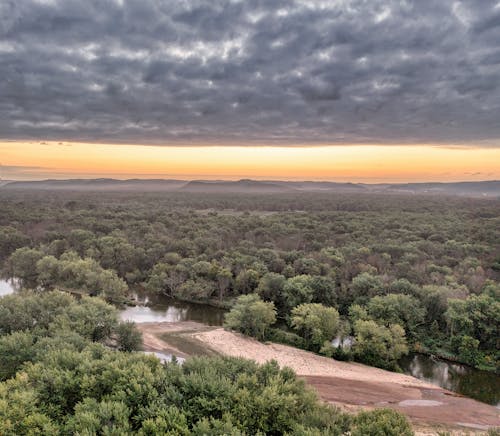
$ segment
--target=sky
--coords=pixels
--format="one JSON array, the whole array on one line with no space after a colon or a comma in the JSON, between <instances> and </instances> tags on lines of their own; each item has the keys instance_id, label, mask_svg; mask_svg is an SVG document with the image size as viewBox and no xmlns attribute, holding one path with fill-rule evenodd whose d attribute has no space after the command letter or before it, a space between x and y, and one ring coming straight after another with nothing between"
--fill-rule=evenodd
<instances>
[{"instance_id":1,"label":"sky","mask_svg":"<svg viewBox=\"0 0 500 436\"><path fill-rule=\"evenodd\" d=\"M378 182L500 179L500 2L496 0L286 0L2 0L0 10L0 178L16 179L112 177L298 179Z\"/></svg>"}]
</instances>

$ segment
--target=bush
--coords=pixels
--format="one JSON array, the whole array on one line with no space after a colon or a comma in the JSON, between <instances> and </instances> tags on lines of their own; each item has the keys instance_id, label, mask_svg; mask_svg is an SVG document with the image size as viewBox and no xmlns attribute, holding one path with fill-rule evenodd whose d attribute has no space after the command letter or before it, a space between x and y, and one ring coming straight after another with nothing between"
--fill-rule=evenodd
<instances>
[{"instance_id":1,"label":"bush","mask_svg":"<svg viewBox=\"0 0 500 436\"><path fill-rule=\"evenodd\" d=\"M331 341L338 329L339 321L339 313L335 308L327 307L317 303L310 303L308 304L301 304L293 309L291 315L291 326L304 338L309 349L315 351L319 351L326 341Z\"/></svg>"},{"instance_id":2,"label":"bush","mask_svg":"<svg viewBox=\"0 0 500 436\"><path fill-rule=\"evenodd\" d=\"M355 342L353 346L353 355L358 359L366 364L389 369L396 368L398 359L408 353L408 349L403 328L396 324L389 327L382 326L371 320L367 321L358 320L354 323Z\"/></svg>"},{"instance_id":3,"label":"bush","mask_svg":"<svg viewBox=\"0 0 500 436\"><path fill-rule=\"evenodd\" d=\"M142 333L136 328L135 323L128 321L119 323L115 330L116 337L117 347L120 351L128 351L126 352L141 350L143 341L142 338Z\"/></svg>"},{"instance_id":4,"label":"bush","mask_svg":"<svg viewBox=\"0 0 500 436\"><path fill-rule=\"evenodd\" d=\"M282 329L276 328L271 328L267 330L266 340L273 342L280 343L288 345L299 348L305 348L305 342L303 338L296 334Z\"/></svg>"},{"instance_id":5,"label":"bush","mask_svg":"<svg viewBox=\"0 0 500 436\"><path fill-rule=\"evenodd\" d=\"M226 314L225 319L224 326L230 329L237 330L244 334L255 337L261 340L266 337L266 332L270 325L274 324L276 320L276 312L274 303L262 301L257 294L242 295L237 299L236 303L229 313Z\"/></svg>"},{"instance_id":6,"label":"bush","mask_svg":"<svg viewBox=\"0 0 500 436\"><path fill-rule=\"evenodd\" d=\"M390 409L379 409L372 411L359 413L354 419L354 424L351 432L351 436L412 436L414 433L406 417L400 413Z\"/></svg>"}]
</instances>

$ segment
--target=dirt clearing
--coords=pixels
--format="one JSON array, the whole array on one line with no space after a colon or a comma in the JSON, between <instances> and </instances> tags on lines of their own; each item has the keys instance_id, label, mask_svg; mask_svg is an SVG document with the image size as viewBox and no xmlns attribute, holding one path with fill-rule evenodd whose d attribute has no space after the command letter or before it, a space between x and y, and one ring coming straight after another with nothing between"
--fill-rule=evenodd
<instances>
[{"instance_id":1,"label":"dirt clearing","mask_svg":"<svg viewBox=\"0 0 500 436\"><path fill-rule=\"evenodd\" d=\"M323 400L349 411L382 407L390 407L406 414L417 427L419 435L436 435L438 431L452 431L455 435L480 434L491 427L500 426L500 410L496 408L462 396L422 381L410 376L391 372L356 363L336 361L313 353L280 344L259 342L251 338L219 328L209 327L193 322L181 322L179 323L146 323L138 325L144 336L145 349L152 351L165 351L182 357L197 354L219 354L250 359L260 363L275 360L282 366L287 366L291 368L310 385L314 387Z\"/></svg>"}]
</instances>

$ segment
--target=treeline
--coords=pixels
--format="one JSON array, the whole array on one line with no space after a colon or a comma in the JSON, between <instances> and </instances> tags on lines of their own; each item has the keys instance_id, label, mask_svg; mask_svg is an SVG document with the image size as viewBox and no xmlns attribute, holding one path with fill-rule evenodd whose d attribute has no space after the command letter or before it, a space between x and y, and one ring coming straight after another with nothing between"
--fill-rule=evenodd
<instances>
[{"instance_id":1,"label":"treeline","mask_svg":"<svg viewBox=\"0 0 500 436\"><path fill-rule=\"evenodd\" d=\"M174 363L162 365L156 357L131 352L141 341L135 325L118 322L116 309L97 298L84 298L77 300L66 293L49 292L41 294L27 293L0 298L0 434L4 436L42 435L215 435L337 435L366 436L383 434L389 436L413 435L412 430L405 417L394 411L384 409L352 416L319 402L313 392L289 369L281 369L273 362L260 366L250 361L232 358L191 358L181 366Z\"/></svg>"},{"instance_id":2,"label":"treeline","mask_svg":"<svg viewBox=\"0 0 500 436\"><path fill-rule=\"evenodd\" d=\"M293 310L304 304L316 304L335 309L339 315L339 325L334 335L357 338L355 347L345 355L385 367L392 367L397 356L368 356L368 346L363 352L363 338L370 338L372 345L396 341L398 353L413 349L455 358L473 365L490 369L498 368L499 354L500 202L438 197L319 194L252 195L143 194L36 193L3 193L0 220L0 253L6 274L20 278L27 287L76 289L103 297L112 302L124 301L128 288L144 287L149 291L191 301L206 302L230 308L239 296L257 294L260 299L274 304L281 336L293 332L304 339L304 332L298 332L292 325ZM341 348L325 352L341 357L346 350Z\"/></svg>"},{"instance_id":3,"label":"treeline","mask_svg":"<svg viewBox=\"0 0 500 436\"><path fill-rule=\"evenodd\" d=\"M403 320L397 316L406 309L400 311L393 305L395 318L385 319L370 315L362 306L353 305L350 312L351 323L346 319L341 319L338 311L333 307L328 307L318 303L303 303L293 308L285 325L277 325L276 311L274 302L265 302L256 293L238 297L236 304L225 317L225 326L261 340L270 340L295 346L343 360L355 358L367 364L389 369L398 369L397 362L408 350ZM386 301L382 301L381 306L387 307Z\"/></svg>"},{"instance_id":4,"label":"treeline","mask_svg":"<svg viewBox=\"0 0 500 436\"><path fill-rule=\"evenodd\" d=\"M15 250L9 260L9 275L18 278L25 288L48 290L57 288L75 293L83 293L92 296L100 296L109 302L117 304L124 303L128 292L127 283L119 277L113 269L104 269L99 262L90 257L82 258L74 251L66 251L58 258L52 255L47 255L41 250L25 247Z\"/></svg>"}]
</instances>

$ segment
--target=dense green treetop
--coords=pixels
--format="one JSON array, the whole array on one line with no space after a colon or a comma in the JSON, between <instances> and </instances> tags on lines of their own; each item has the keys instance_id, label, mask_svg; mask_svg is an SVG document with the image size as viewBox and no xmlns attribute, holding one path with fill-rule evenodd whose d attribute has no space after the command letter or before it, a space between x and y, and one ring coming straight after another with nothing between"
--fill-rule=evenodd
<instances>
[{"instance_id":1,"label":"dense green treetop","mask_svg":"<svg viewBox=\"0 0 500 436\"><path fill-rule=\"evenodd\" d=\"M141 341L133 324L118 322L116 309L98 298L84 297L78 300L68 294L54 291L40 294L22 293L0 298L0 435L19 436L40 434L61 435L250 435L348 435L352 429L371 429L365 435L376 435L379 428L388 428L387 422L397 423L395 430L384 434L396 436L398 430L408 425L403 416L389 412L382 414L364 414L358 419L319 402L314 392L288 368L280 369L275 361L260 365L248 360L220 357L187 359L181 367L175 363L161 364L156 357L134 352ZM241 297L240 306L248 306L251 299L257 313L270 309L273 316L272 304L263 303L256 294Z\"/></svg>"},{"instance_id":2,"label":"dense green treetop","mask_svg":"<svg viewBox=\"0 0 500 436\"><path fill-rule=\"evenodd\" d=\"M189 301L206 302L230 309L240 295L257 294L265 301L274 303L279 326L290 328L291 310L302 304L319 304L336 309L345 322L353 305L364 308L368 319L385 328L397 324L403 328L409 348L444 355L488 369L499 367L499 348L492 338L491 326L500 324L499 314L495 311L485 314L474 298L486 295L498 303L500 299L500 207L499 201L425 196L300 193L281 195L207 195L168 193L89 193L49 192L39 193L2 191L0 195L0 259L5 274L19 278L24 287L47 291L56 288L102 297L116 304L124 303L129 289L144 287L149 291ZM454 300L468 301L465 312Z\"/></svg>"}]
</instances>

